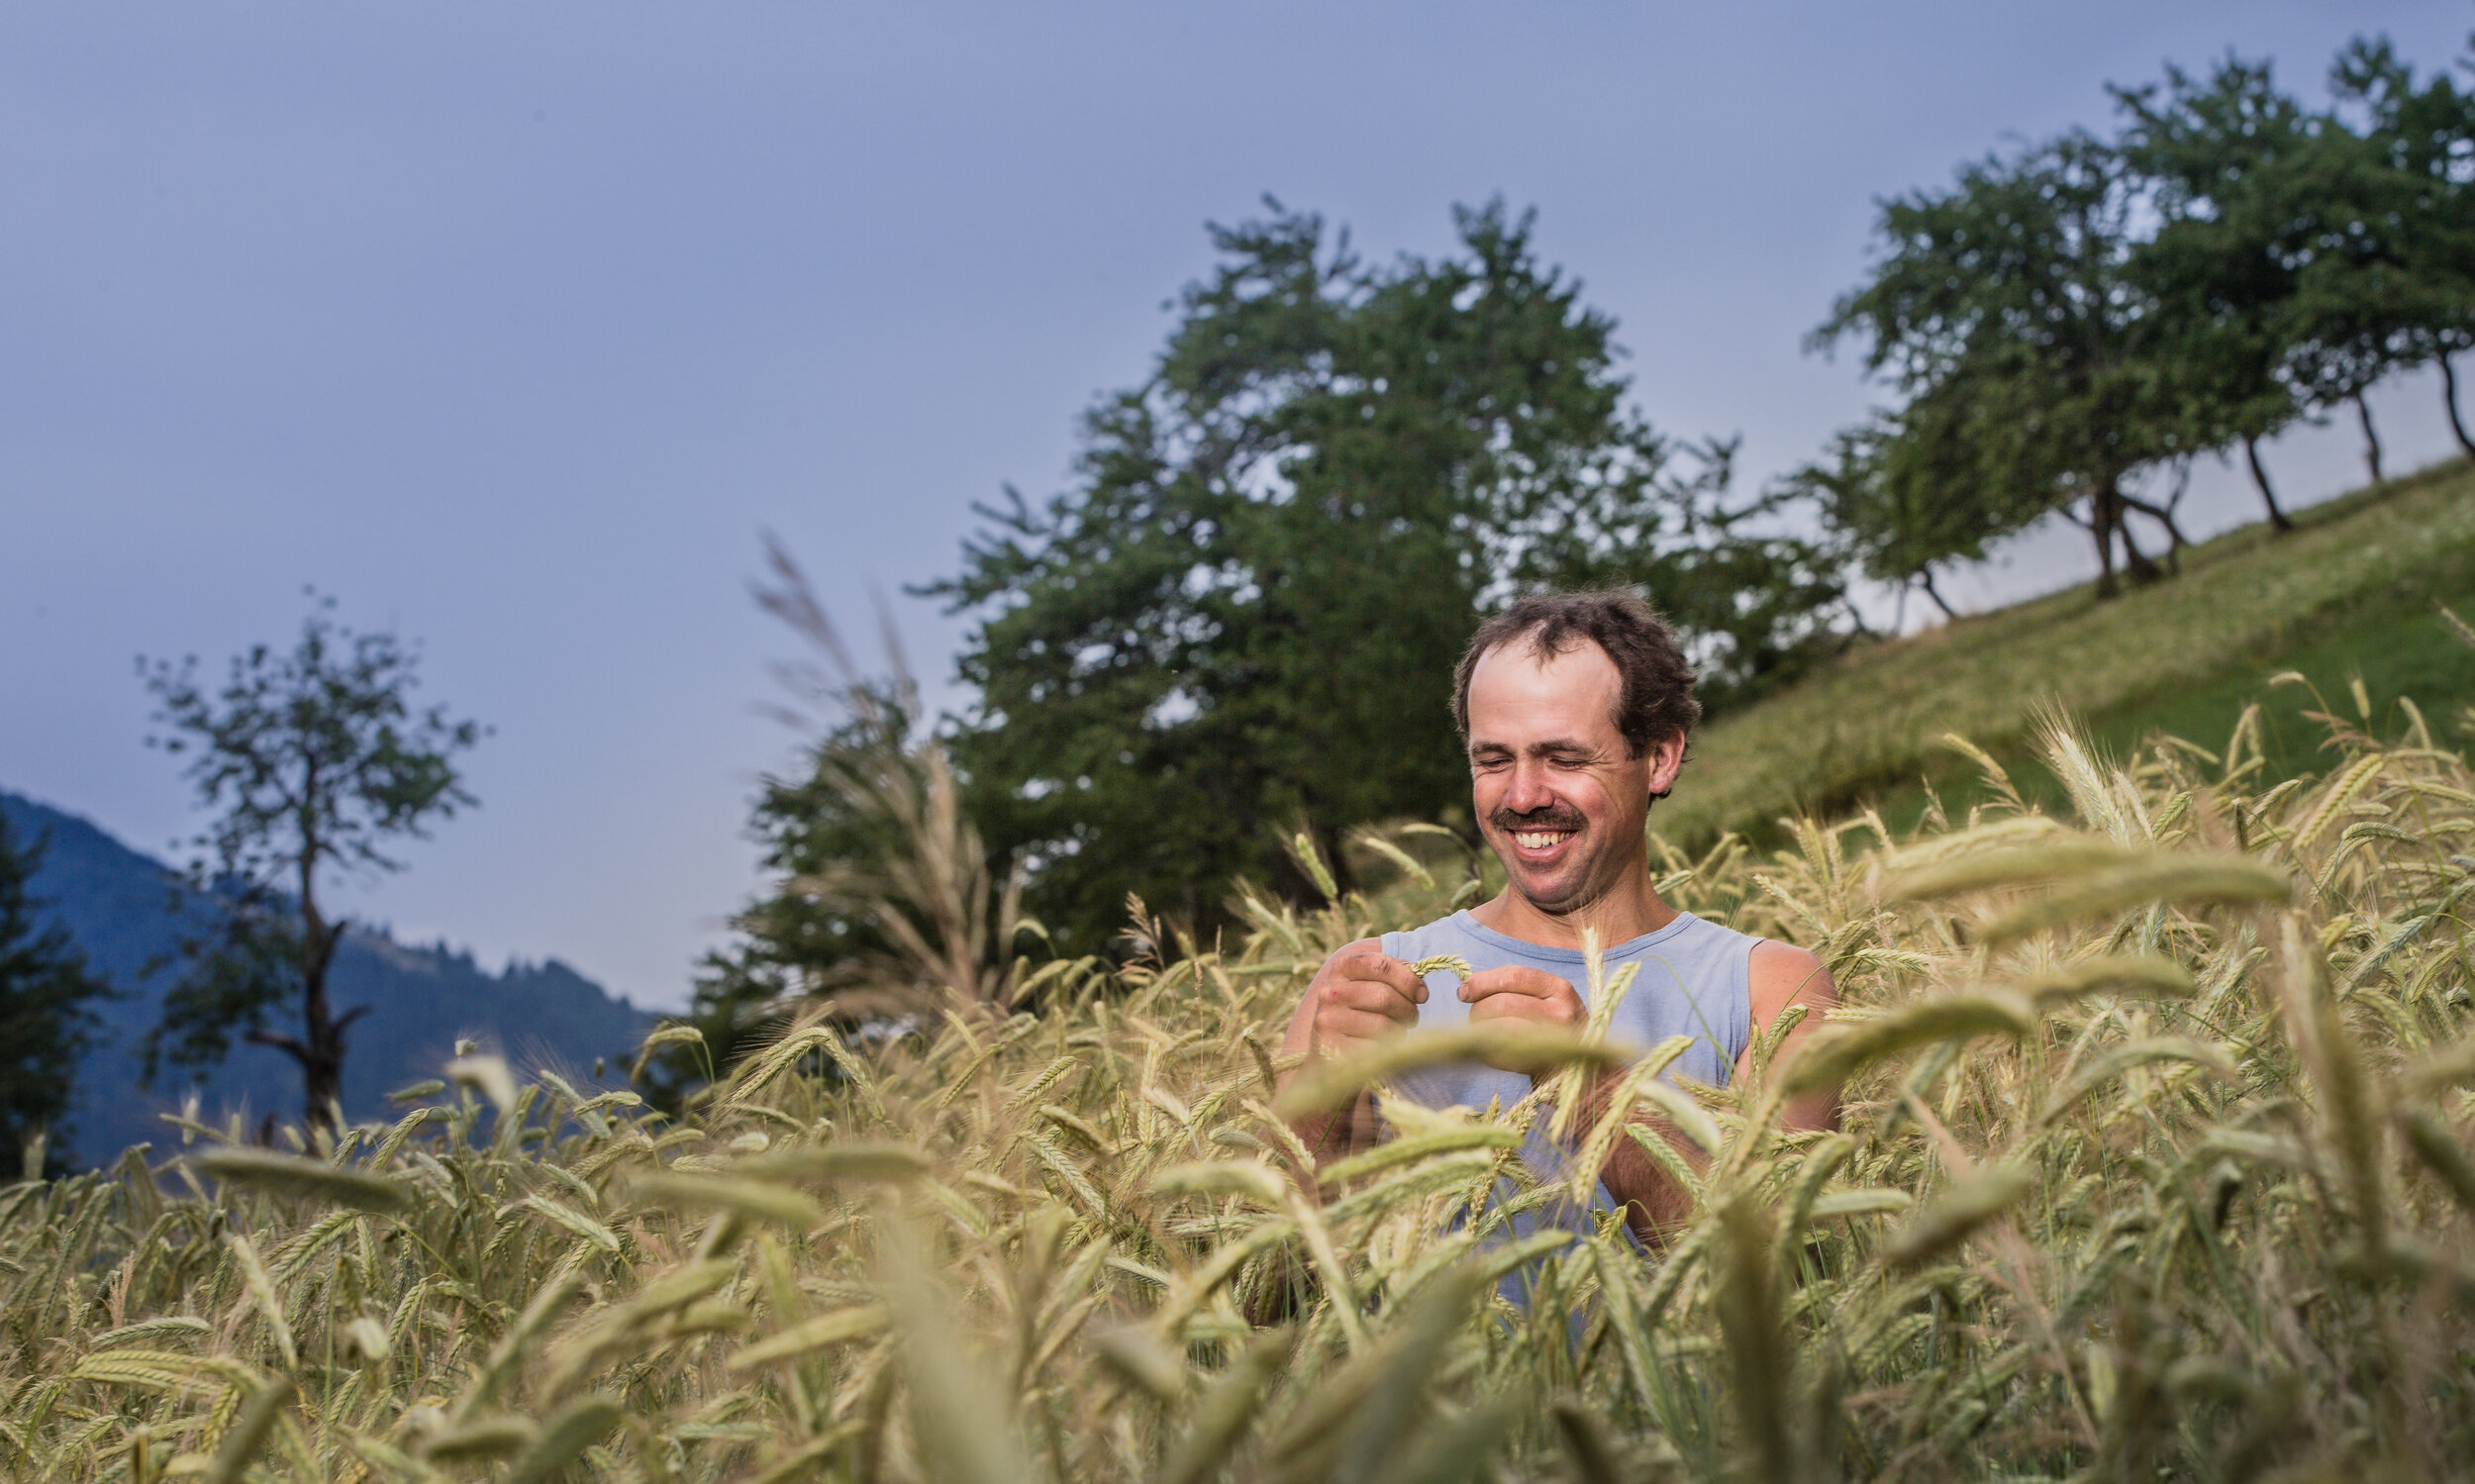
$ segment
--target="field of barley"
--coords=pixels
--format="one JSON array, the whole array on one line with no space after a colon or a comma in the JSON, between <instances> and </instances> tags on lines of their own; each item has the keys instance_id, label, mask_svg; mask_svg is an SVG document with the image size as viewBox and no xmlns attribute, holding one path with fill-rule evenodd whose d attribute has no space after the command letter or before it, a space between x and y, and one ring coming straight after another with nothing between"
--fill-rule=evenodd
<instances>
[{"instance_id":1,"label":"field of barley","mask_svg":"<svg viewBox=\"0 0 2475 1484\"><path fill-rule=\"evenodd\" d=\"M1539 1044L1535 1095L1494 1117L1386 1104L1396 1138L1321 1172L1286 1131L1274 1046L1312 967L1344 940L1430 917L1476 889L1473 862L1428 833L1366 842L1390 881L1309 913L1252 901L1244 940L1200 945L1137 917L1153 951L1124 968L1064 961L940 987L925 953L910 1034L862 1037L804 1022L666 1120L634 1097L473 1058L406 1095L403 1117L313 1146L248 1148L237 1129L175 1128L108 1173L0 1192L0 1464L23 1479L851 1481L1870 1479L2449 1478L2475 1457L2474 784L2462 752L2475 708L2375 735L2353 718L2315 776L2269 777L2254 729L2107 759L2057 721L2038 743L2069 807L2016 800L1996 764L1981 808L1896 833L1870 817L1796 827L1788 849L1667 853L1661 889L1682 906L1815 949L1838 976L1848 1007L1787 1064L1736 1091L1685 1090L1636 1072L1627 1086L1705 1157L1619 1121L1561 1131L1587 1153L1638 1136L1692 1192L1697 1214L1648 1257L1617 1231L1504 1239L1511 1215L1547 1200L1511 1154L1529 1121L1557 1120L1568 1077L1621 1053L1590 1035ZM1775 1126L1780 1089L1841 1077L1849 1099L1838 1133L1785 1136ZM1298 1080L1374 1087L1428 1050L1416 1039ZM1535 1282L1526 1309L1496 1291L1518 1269Z\"/></svg>"}]
</instances>

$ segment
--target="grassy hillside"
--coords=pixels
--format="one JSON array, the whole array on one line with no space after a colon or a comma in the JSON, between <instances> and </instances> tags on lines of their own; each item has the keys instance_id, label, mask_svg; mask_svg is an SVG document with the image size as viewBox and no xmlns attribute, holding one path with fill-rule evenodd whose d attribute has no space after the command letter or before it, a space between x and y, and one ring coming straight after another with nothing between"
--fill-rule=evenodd
<instances>
[{"instance_id":1,"label":"grassy hillside","mask_svg":"<svg viewBox=\"0 0 2475 1484\"><path fill-rule=\"evenodd\" d=\"M1799 807L1828 815L1870 801L1896 817L1913 817L1923 800L1920 775L1963 789L1976 770L1936 741L1954 730L2012 761L2028 761L2025 744L2040 709L2059 703L2081 719L2100 745L2118 750L2160 732L2215 745L2227 737L2247 701L2259 700L2271 774L2313 769L2326 730L2304 715L2322 705L2358 721L2348 682L2361 678L2378 731L2400 725L2399 696L2421 703L2436 725L2475 695L2475 654L2453 641L2432 609L2439 602L2475 617L2475 466L2454 462L2304 511L2290 537L2249 526L2185 551L2180 575L2101 603L2088 585L1854 652L1818 677L1714 725L1696 742L1696 761L1656 822L1668 839L1686 842L1732 828L1762 836ZM2270 689L2270 678L2300 670L2313 684ZM2032 766L2023 783L2053 796Z\"/></svg>"}]
</instances>

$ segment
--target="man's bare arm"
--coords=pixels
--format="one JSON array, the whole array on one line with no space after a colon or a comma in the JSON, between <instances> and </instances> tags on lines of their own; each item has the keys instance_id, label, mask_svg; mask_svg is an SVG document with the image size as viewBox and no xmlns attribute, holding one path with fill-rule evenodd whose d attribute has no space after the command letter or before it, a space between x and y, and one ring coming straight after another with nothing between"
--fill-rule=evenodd
<instances>
[{"instance_id":1,"label":"man's bare arm","mask_svg":"<svg viewBox=\"0 0 2475 1484\"><path fill-rule=\"evenodd\" d=\"M1839 1004L1835 986L1828 970L1811 951L1767 940L1752 949L1749 985L1755 1042L1792 1006L1803 1006L1806 1013L1770 1057L1770 1074L1775 1076L1802 1043L1821 1029L1828 1014ZM1781 1127L1791 1131L1835 1129L1839 1118L1840 1089L1835 1084L1804 1093L1788 1101L1781 1113ZM1734 1069L1738 1079L1754 1075L1750 1043Z\"/></svg>"},{"instance_id":2,"label":"man's bare arm","mask_svg":"<svg viewBox=\"0 0 2475 1484\"><path fill-rule=\"evenodd\" d=\"M1767 940L1752 948L1749 970L1751 1037L1732 1073L1739 1085L1754 1076L1753 1047L1792 1004L1805 1007L1806 1015L1773 1052L1767 1071L1775 1076L1795 1047L1820 1027L1827 1012L1837 1004L1836 989L1827 969L1807 950ZM1657 1245L1691 1214L1686 1193L1657 1160L1628 1138L1619 1140L1601 1173L1601 1181L1623 1208L1629 1225L1646 1244ZM1813 1130L1836 1127L1840 1090L1834 1086L1802 1094L1786 1103L1779 1119L1784 1130ZM1635 1108L1631 1121L1661 1136L1697 1171L1707 1167L1707 1155L1671 1124ZM1615 1091L1617 1073L1600 1078L1583 1109L1584 1127L1596 1127Z\"/></svg>"}]
</instances>

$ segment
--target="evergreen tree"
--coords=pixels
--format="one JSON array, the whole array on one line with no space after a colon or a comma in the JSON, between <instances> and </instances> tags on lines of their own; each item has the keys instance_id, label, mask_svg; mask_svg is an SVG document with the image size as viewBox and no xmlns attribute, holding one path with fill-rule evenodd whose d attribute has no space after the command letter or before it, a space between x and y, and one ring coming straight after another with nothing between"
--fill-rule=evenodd
<instances>
[{"instance_id":1,"label":"evergreen tree","mask_svg":"<svg viewBox=\"0 0 2475 1484\"><path fill-rule=\"evenodd\" d=\"M4 813L0 815L0 1150L28 1150L26 1177L60 1173L66 1168L67 1124L78 1058L90 1046L96 1027L89 1004L109 992L59 926L39 926L30 886L44 848L42 841L19 844Z\"/></svg>"}]
</instances>

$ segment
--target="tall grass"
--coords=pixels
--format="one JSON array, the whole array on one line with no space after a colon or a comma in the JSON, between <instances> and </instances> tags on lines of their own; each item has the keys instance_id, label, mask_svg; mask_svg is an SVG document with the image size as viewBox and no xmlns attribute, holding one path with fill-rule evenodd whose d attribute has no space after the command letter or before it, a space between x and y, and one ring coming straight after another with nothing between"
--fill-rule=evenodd
<instances>
[{"instance_id":1,"label":"tall grass","mask_svg":"<svg viewBox=\"0 0 2475 1484\"><path fill-rule=\"evenodd\" d=\"M62 1479L1329 1480L2449 1476L2475 1451L2475 1152L2469 1150L2475 776L2420 725L2394 742L2339 729L2340 757L2321 779L2267 779L2244 729L2220 752L2172 742L2112 764L2055 725L2042 748L2073 799L2067 817L2001 804L1895 839L1873 819L1795 825L1792 848L1758 859L1736 842L1663 865L1671 901L1815 949L1838 977L1848 1008L1788 1066L1726 1094L1641 1090L1710 1155L1691 1164L1649 1141L1693 1194L1695 1216L1646 1260L1615 1229L1500 1239L1512 1212L1561 1193L1534 1188L1513 1152L1522 1123L1553 1116L1559 1078L1499 1119L1389 1104L1395 1138L1320 1173L1275 1111L1278 1030L1318 962L1341 941L1436 915L1471 892L1470 864L1400 836L1392 884L1307 913L1252 899L1242 940L1197 944L1138 921L1153 953L1131 965L1053 964L989 1003L958 994L912 1037L857 1046L824 1021L798 1024L668 1122L620 1093L465 1062L390 1124L348 1128L332 1148L246 1149L238 1131L184 1125L109 1172L0 1192L0 1462L21 1476ZM1781 1133L1778 1090L1846 1075L1849 1104L1839 1133ZM1525 1266L1536 1283L1527 1310L1499 1298L1495 1279Z\"/></svg>"}]
</instances>

